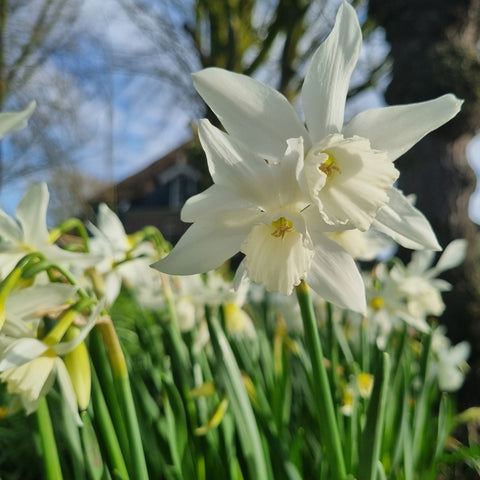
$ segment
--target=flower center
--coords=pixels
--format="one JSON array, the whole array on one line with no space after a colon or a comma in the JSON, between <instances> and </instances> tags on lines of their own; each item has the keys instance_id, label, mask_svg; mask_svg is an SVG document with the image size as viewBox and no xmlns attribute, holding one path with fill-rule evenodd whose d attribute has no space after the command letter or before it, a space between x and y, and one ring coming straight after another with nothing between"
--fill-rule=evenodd
<instances>
[{"instance_id":1,"label":"flower center","mask_svg":"<svg viewBox=\"0 0 480 480\"><path fill-rule=\"evenodd\" d=\"M274 229L271 235L277 238L281 238L283 240L286 234L295 231L295 229L291 221L285 219L285 217L280 217L280 218L272 222L271 227Z\"/></svg>"},{"instance_id":2,"label":"flower center","mask_svg":"<svg viewBox=\"0 0 480 480\"><path fill-rule=\"evenodd\" d=\"M323 154L327 154L327 159L322 163L318 166L319 170L320 170L328 176L326 177L330 177L336 172L340 174L342 173L341 169L339 168L334 159L331 155L326 152L320 151L315 153L318 155Z\"/></svg>"},{"instance_id":3,"label":"flower center","mask_svg":"<svg viewBox=\"0 0 480 480\"><path fill-rule=\"evenodd\" d=\"M384 305L384 300L380 297L373 297L370 301L370 305L373 310L377 311L381 309Z\"/></svg>"},{"instance_id":4,"label":"flower center","mask_svg":"<svg viewBox=\"0 0 480 480\"><path fill-rule=\"evenodd\" d=\"M357 378L357 382L359 393L362 398L366 398L370 397L372 391L374 380L374 379L373 375L365 373L360 373Z\"/></svg>"}]
</instances>

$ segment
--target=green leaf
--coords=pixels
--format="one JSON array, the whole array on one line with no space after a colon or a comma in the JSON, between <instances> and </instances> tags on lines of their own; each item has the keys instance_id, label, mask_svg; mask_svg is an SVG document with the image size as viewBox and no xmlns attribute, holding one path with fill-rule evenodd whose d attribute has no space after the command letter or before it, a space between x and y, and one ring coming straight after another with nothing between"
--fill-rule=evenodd
<instances>
[{"instance_id":1,"label":"green leaf","mask_svg":"<svg viewBox=\"0 0 480 480\"><path fill-rule=\"evenodd\" d=\"M173 462L180 478L182 475L182 460L188 440L186 417L185 411L181 396L176 387L170 379L164 377L162 381L166 394L164 398L168 437L168 441Z\"/></svg>"},{"instance_id":2,"label":"green leaf","mask_svg":"<svg viewBox=\"0 0 480 480\"><path fill-rule=\"evenodd\" d=\"M380 455L384 425L384 417L386 405L390 368L388 354L384 353L375 375L375 382L371 398L368 406L366 424L361 436L359 461L358 480L375 480L377 475L378 463L380 459Z\"/></svg>"},{"instance_id":3,"label":"green leaf","mask_svg":"<svg viewBox=\"0 0 480 480\"><path fill-rule=\"evenodd\" d=\"M83 444L87 469L89 473L89 477L93 480L101 480L104 472L104 465L101 452L93 426L90 417L86 411L81 412L81 418L83 422L83 426L80 430Z\"/></svg>"},{"instance_id":4,"label":"green leaf","mask_svg":"<svg viewBox=\"0 0 480 480\"><path fill-rule=\"evenodd\" d=\"M227 339L216 318L207 315L208 326L212 343L218 362L219 373L228 396L236 422L243 453L246 459L251 478L258 480L269 480L267 464L269 460L267 455L264 451L255 417L236 361Z\"/></svg>"}]
</instances>

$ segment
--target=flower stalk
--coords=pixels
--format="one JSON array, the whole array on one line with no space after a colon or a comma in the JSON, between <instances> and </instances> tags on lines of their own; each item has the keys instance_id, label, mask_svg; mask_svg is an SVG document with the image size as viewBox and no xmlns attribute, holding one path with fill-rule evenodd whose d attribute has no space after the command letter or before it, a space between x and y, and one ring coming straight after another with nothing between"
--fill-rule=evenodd
<instances>
[{"instance_id":1,"label":"flower stalk","mask_svg":"<svg viewBox=\"0 0 480 480\"><path fill-rule=\"evenodd\" d=\"M148 473L146 463L138 421L128 375L126 361L113 325L111 319L107 319L97 325L102 336L111 366L115 388L119 398L124 417L125 425L129 439L130 453L130 468L132 477L139 480L148 479Z\"/></svg>"},{"instance_id":2,"label":"flower stalk","mask_svg":"<svg viewBox=\"0 0 480 480\"><path fill-rule=\"evenodd\" d=\"M38 402L38 406L36 413L41 442L43 450L43 454L46 476L47 480L63 480L63 478L57 447L50 414L48 408L46 397L41 397Z\"/></svg>"},{"instance_id":3,"label":"flower stalk","mask_svg":"<svg viewBox=\"0 0 480 480\"><path fill-rule=\"evenodd\" d=\"M316 321L308 286L303 280L299 285L295 287L301 313L304 329L304 333L307 349L311 359L312 377L312 385L319 411L317 418L319 422L319 427L326 455L333 474L332 478L340 480L346 479L347 475L338 426L335 413L329 381L327 372L325 367L323 353L318 333Z\"/></svg>"}]
</instances>

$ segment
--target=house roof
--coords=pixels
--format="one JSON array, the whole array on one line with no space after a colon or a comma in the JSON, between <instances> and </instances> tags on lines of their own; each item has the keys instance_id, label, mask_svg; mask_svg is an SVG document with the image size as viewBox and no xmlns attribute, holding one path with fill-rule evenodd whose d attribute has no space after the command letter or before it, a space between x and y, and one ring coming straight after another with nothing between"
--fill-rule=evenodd
<instances>
[{"instance_id":1,"label":"house roof","mask_svg":"<svg viewBox=\"0 0 480 480\"><path fill-rule=\"evenodd\" d=\"M144 197L150 193L155 189L157 177L168 168L176 164L185 164L187 160L186 150L191 142L186 142L166 155L135 174L126 178L118 183L114 184L88 198L89 203L96 204L103 202L111 204L121 201L132 201Z\"/></svg>"}]
</instances>

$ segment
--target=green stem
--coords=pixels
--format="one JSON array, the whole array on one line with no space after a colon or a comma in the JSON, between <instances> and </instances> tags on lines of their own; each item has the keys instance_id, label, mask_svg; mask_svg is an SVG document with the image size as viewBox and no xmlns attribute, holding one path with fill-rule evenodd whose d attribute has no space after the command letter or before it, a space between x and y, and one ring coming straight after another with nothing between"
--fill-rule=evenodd
<instances>
[{"instance_id":1,"label":"green stem","mask_svg":"<svg viewBox=\"0 0 480 480\"><path fill-rule=\"evenodd\" d=\"M367 411L366 423L361 438L359 450L359 464L357 476L358 480L376 480L380 458L383 435L385 428L384 422L390 374L390 366L388 354L384 353L375 374L374 385Z\"/></svg>"},{"instance_id":2,"label":"green stem","mask_svg":"<svg viewBox=\"0 0 480 480\"><path fill-rule=\"evenodd\" d=\"M304 329L305 342L310 356L311 364L314 395L317 400L319 412L317 417L319 424L321 439L324 445L325 453L331 467L333 475L331 479L337 479L342 480L347 477L344 456L329 383L327 372L325 367L322 349L320 341L314 312L307 284L302 281L296 288L296 292L301 312Z\"/></svg>"},{"instance_id":3,"label":"green stem","mask_svg":"<svg viewBox=\"0 0 480 480\"><path fill-rule=\"evenodd\" d=\"M329 353L331 366L330 371L330 382L332 394L334 399L338 398L336 389L338 384L338 376L339 354L338 342L336 337L334 324L333 317L332 305L329 303L327 303L326 308L326 317L327 327L329 346Z\"/></svg>"},{"instance_id":4,"label":"green stem","mask_svg":"<svg viewBox=\"0 0 480 480\"><path fill-rule=\"evenodd\" d=\"M126 428L129 439L131 466L131 476L137 480L148 479L148 474L140 430L136 413L134 402L127 371L126 362L112 322L108 321L97 325L102 335L112 369L113 378L113 382L118 395L124 418Z\"/></svg>"},{"instance_id":5,"label":"green stem","mask_svg":"<svg viewBox=\"0 0 480 480\"><path fill-rule=\"evenodd\" d=\"M52 424L47 402L45 397L40 397L36 413L39 431L41 439L46 476L47 480L63 480L62 472L56 443Z\"/></svg>"},{"instance_id":6,"label":"green stem","mask_svg":"<svg viewBox=\"0 0 480 480\"><path fill-rule=\"evenodd\" d=\"M109 458L113 472L123 480L128 480L129 477L118 439L108 409L95 369L92 366L92 403L95 414L95 422L98 427L101 441Z\"/></svg>"},{"instance_id":7,"label":"green stem","mask_svg":"<svg viewBox=\"0 0 480 480\"><path fill-rule=\"evenodd\" d=\"M92 370L95 374L95 379L92 377L93 382L97 381L101 389L101 393L111 417L120 446L123 453L125 462L129 465L129 441L127 432L124 423L124 419L113 382L112 373L102 337L97 327L95 327L90 334L90 339L89 348L93 366ZM95 384L92 382L92 402L96 402L95 401ZM98 417L96 414L95 419L95 423L97 423ZM96 410L96 405L94 404L94 410Z\"/></svg>"}]
</instances>

